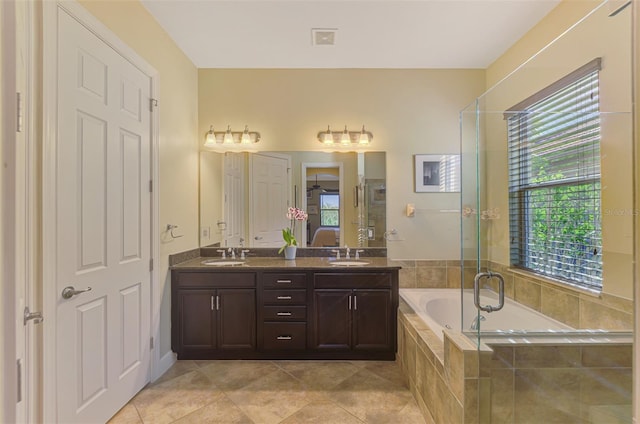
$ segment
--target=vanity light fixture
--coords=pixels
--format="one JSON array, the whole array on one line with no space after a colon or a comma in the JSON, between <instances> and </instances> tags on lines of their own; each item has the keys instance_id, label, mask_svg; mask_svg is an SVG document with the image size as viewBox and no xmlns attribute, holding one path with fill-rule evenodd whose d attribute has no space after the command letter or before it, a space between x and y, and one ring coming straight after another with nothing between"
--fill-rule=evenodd
<instances>
[{"instance_id":1,"label":"vanity light fixture","mask_svg":"<svg viewBox=\"0 0 640 424\"><path fill-rule=\"evenodd\" d=\"M211 125L210 130L206 132L204 147L211 148L233 149L233 148L242 146L247 147L260 141L261 137L260 132L249 131L248 125L245 125L244 131L232 131L229 124L226 131L214 131L213 125Z\"/></svg>"},{"instance_id":2,"label":"vanity light fixture","mask_svg":"<svg viewBox=\"0 0 640 424\"><path fill-rule=\"evenodd\" d=\"M223 144L233 144L234 140L233 138L233 134L231 132L230 125L228 125L228 127L223 139Z\"/></svg>"},{"instance_id":3,"label":"vanity light fixture","mask_svg":"<svg viewBox=\"0 0 640 424\"><path fill-rule=\"evenodd\" d=\"M327 130L322 136L321 142L326 145L332 145L334 144L333 135L330 129L330 125L329 127L328 125ZM320 136L319 134L319 138L320 140Z\"/></svg>"},{"instance_id":4,"label":"vanity light fixture","mask_svg":"<svg viewBox=\"0 0 640 424\"><path fill-rule=\"evenodd\" d=\"M345 127L341 137L341 144L344 145L349 145L351 141L350 138L348 130L346 124Z\"/></svg>"},{"instance_id":5,"label":"vanity light fixture","mask_svg":"<svg viewBox=\"0 0 640 424\"><path fill-rule=\"evenodd\" d=\"M213 125L211 125L209 130L206 134L204 146L207 147L214 147L216 144L216 136L213 127Z\"/></svg>"},{"instance_id":6,"label":"vanity light fixture","mask_svg":"<svg viewBox=\"0 0 640 424\"><path fill-rule=\"evenodd\" d=\"M365 128L363 124L359 139L359 144L363 146L368 145L369 145L370 141L369 132L368 134L365 130Z\"/></svg>"},{"instance_id":7,"label":"vanity light fixture","mask_svg":"<svg viewBox=\"0 0 640 424\"><path fill-rule=\"evenodd\" d=\"M328 126L326 131L319 131L317 137L319 142L327 146L331 146L338 145L344 147L365 147L370 145L373 135L371 132L366 130L364 124L361 130L357 131L349 131L346 125L344 131L336 132L331 131L330 126ZM339 139L339 143L335 142Z\"/></svg>"},{"instance_id":8,"label":"vanity light fixture","mask_svg":"<svg viewBox=\"0 0 640 424\"><path fill-rule=\"evenodd\" d=\"M243 134L242 132L241 143L244 144L251 144L251 137L249 133L248 126L249 125L245 125L245 128Z\"/></svg>"}]
</instances>

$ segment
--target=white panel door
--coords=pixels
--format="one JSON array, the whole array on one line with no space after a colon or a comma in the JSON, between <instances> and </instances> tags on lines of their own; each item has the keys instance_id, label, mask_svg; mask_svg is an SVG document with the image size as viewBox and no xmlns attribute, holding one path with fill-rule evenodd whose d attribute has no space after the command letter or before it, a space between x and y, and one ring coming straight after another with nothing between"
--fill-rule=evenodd
<instances>
[{"instance_id":1,"label":"white panel door","mask_svg":"<svg viewBox=\"0 0 640 424\"><path fill-rule=\"evenodd\" d=\"M57 272L56 281L58 297L56 340L57 375L57 409L59 422L105 422L150 380L150 192L150 121L149 102L151 83L149 78L64 11L58 9L58 45L57 224L57 253ZM92 289L65 299L61 294L67 285L79 290Z\"/></svg>"},{"instance_id":2,"label":"white panel door","mask_svg":"<svg viewBox=\"0 0 640 424\"><path fill-rule=\"evenodd\" d=\"M289 205L290 181L288 173L290 165L290 158L283 155L274 156L263 154L253 154L252 158L251 173L251 196L250 219L253 239L251 244L255 247L281 247L284 243L281 230L289 225L286 214Z\"/></svg>"},{"instance_id":3,"label":"white panel door","mask_svg":"<svg viewBox=\"0 0 640 424\"><path fill-rule=\"evenodd\" d=\"M224 231L224 236L225 246L229 246L233 247L240 246L244 243L245 231L245 153L231 153L229 152L224 154L224 220L226 224Z\"/></svg>"}]
</instances>

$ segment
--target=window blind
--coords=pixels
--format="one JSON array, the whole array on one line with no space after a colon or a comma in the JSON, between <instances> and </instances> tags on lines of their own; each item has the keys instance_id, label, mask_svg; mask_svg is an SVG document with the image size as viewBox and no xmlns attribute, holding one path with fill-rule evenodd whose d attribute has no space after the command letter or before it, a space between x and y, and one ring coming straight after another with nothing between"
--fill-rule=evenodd
<instances>
[{"instance_id":1,"label":"window blind","mask_svg":"<svg viewBox=\"0 0 640 424\"><path fill-rule=\"evenodd\" d=\"M597 60L560 81L517 106L506 114L508 130L509 160L510 253L512 265L551 277L598 290L602 285L600 181L600 130L598 73L601 62Z\"/></svg>"}]
</instances>

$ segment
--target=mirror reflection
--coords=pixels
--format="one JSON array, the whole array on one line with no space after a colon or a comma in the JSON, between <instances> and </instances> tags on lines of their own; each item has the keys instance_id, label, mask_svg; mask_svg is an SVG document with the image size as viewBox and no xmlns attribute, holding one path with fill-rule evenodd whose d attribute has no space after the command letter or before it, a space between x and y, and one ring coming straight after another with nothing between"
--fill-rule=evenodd
<instances>
[{"instance_id":1,"label":"mirror reflection","mask_svg":"<svg viewBox=\"0 0 640 424\"><path fill-rule=\"evenodd\" d=\"M385 247L386 215L386 170L385 152L271 152L247 153L200 151L200 246L282 247L283 243L282 230L290 225L286 217L287 208L292 205L308 212L308 220L296 224L295 235L300 247L316 247L347 246L354 247Z\"/></svg>"}]
</instances>

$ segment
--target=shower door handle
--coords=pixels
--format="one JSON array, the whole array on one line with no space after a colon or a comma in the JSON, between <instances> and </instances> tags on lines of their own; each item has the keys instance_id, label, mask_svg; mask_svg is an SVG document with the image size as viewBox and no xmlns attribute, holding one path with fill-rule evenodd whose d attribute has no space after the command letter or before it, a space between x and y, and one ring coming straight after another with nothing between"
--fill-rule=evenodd
<instances>
[{"instance_id":1,"label":"shower door handle","mask_svg":"<svg viewBox=\"0 0 640 424\"><path fill-rule=\"evenodd\" d=\"M502 275L498 273L490 272L485 272L479 273L474 277L474 303L477 309L488 313L501 310L504 305L504 279ZM488 281L494 277L498 279L499 283L498 295L499 297L498 305L494 306L488 305L480 305L480 281L485 277Z\"/></svg>"}]
</instances>

